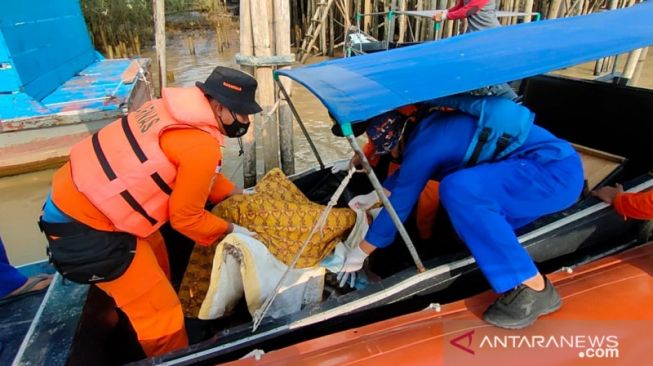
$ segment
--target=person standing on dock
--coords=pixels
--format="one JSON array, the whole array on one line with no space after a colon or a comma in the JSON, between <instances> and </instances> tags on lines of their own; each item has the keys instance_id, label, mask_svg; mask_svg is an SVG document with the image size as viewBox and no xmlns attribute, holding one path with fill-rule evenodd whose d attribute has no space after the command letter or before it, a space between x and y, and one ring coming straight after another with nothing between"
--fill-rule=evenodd
<instances>
[{"instance_id":1,"label":"person standing on dock","mask_svg":"<svg viewBox=\"0 0 653 366\"><path fill-rule=\"evenodd\" d=\"M189 346L181 306L171 283L167 251L159 228L168 221L174 229L201 245L210 245L229 233L254 234L245 228L225 221L204 210L207 202L215 203L244 192L221 174L221 147L223 135L234 138L244 135L250 125L249 115L261 112L261 107L255 102L256 80L249 75L237 70L218 66L204 82L197 82L194 88L163 88L162 98L147 102L136 111L108 125L72 148L69 161L54 174L51 192L45 203L40 225L48 240L48 251L51 262L64 277L76 282L93 284L113 298L117 306L127 315L147 356L155 356Z\"/></svg>"},{"instance_id":2,"label":"person standing on dock","mask_svg":"<svg viewBox=\"0 0 653 366\"><path fill-rule=\"evenodd\" d=\"M495 292L503 294L484 312L484 321L499 327L517 329L531 325L540 316L557 310L561 304L561 299L549 280L540 273L528 253L518 240L515 230L545 215L562 210L572 205L580 196L583 185L583 169L579 156L568 142L558 138L534 123L534 114L525 107L504 98L466 96L462 95L437 99L429 102L439 106L456 108L458 112L433 112L418 123L406 144L401 167L383 183L386 192L400 219L405 222L415 206L421 192L429 180L440 181L439 192L440 204L446 209L454 229L470 250L478 265ZM384 208L373 222L364 239L348 252L338 278L344 283L352 274L360 269L368 255L378 248L383 248L394 243L397 229ZM355 209L368 209L380 201L374 192L354 197L348 204ZM367 129L374 129L379 125L372 125ZM392 145L388 140L385 145Z\"/></svg>"},{"instance_id":3,"label":"person standing on dock","mask_svg":"<svg viewBox=\"0 0 653 366\"><path fill-rule=\"evenodd\" d=\"M454 20L463 19L467 19L467 33L491 29L501 26L498 20L496 12L496 0L457 0L453 7L442 11L437 11L431 18L437 22L443 22L448 19ZM488 86L487 91L492 95L501 96L513 100L517 100L518 96L514 91L507 83Z\"/></svg>"},{"instance_id":4,"label":"person standing on dock","mask_svg":"<svg viewBox=\"0 0 653 366\"><path fill-rule=\"evenodd\" d=\"M495 0L457 0L453 7L446 10L436 12L432 17L435 22L443 22L448 19L454 20L463 19L467 19L467 32L474 32L494 28L500 26L496 13L496 4Z\"/></svg>"}]
</instances>

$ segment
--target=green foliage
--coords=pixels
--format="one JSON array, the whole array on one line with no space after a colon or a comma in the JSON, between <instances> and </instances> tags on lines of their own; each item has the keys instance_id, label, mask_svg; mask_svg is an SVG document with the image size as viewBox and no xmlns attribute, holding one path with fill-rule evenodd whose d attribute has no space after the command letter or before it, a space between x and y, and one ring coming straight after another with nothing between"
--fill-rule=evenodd
<instances>
[{"instance_id":1,"label":"green foliage","mask_svg":"<svg viewBox=\"0 0 653 366\"><path fill-rule=\"evenodd\" d=\"M154 23L152 6L153 0L81 0L81 5L88 28L96 48L106 55L109 53L109 48L116 49L121 43L128 49L128 53L132 55L140 52L140 45L151 44L153 40ZM198 11L203 12L212 11L224 0L165 0L166 14L175 13L182 13L192 11Z\"/></svg>"},{"instance_id":2,"label":"green foliage","mask_svg":"<svg viewBox=\"0 0 653 366\"><path fill-rule=\"evenodd\" d=\"M152 0L81 0L81 4L88 28L92 36L95 45L97 49L106 54L108 46L115 47L121 43L132 44L134 37L138 37L141 42L150 42L153 38L153 25L152 4Z\"/></svg>"}]
</instances>

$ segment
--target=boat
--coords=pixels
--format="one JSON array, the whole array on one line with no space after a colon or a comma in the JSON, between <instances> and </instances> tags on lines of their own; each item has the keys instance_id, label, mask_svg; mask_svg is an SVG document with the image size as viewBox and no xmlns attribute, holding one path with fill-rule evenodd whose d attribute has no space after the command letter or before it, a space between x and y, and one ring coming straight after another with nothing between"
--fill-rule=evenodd
<instances>
[{"instance_id":1,"label":"boat","mask_svg":"<svg viewBox=\"0 0 653 366\"><path fill-rule=\"evenodd\" d=\"M641 337L649 332L647 324L653 320L653 314L649 311L653 303L653 242L642 246L589 263L550 274L550 278L560 293L564 307L523 331L505 331L486 325L479 317L496 296L488 292L445 305L432 304L416 312L309 340L267 353L260 351L244 359L226 363L231 366L308 364L321 365L485 365L571 365L575 364L592 365L608 364L641 365L653 343L650 337ZM573 337L577 337L587 343L574 343ZM623 301L636 297L638 301Z\"/></svg>"},{"instance_id":2,"label":"boat","mask_svg":"<svg viewBox=\"0 0 653 366\"><path fill-rule=\"evenodd\" d=\"M653 156L648 140L653 128L646 117L653 113L653 90L545 75L551 71L653 44L653 30L650 26L653 3L646 2L631 8L584 16L523 24L464 35L458 37L276 72L279 79L289 77L311 91L327 108L356 151L357 143L351 132L361 121L403 105L519 79L523 103L536 113L538 123L559 136L578 144L581 152L603 162L608 171L588 179L588 189L622 182L629 192L639 192L653 187L653 177L648 173L653 164ZM346 292L328 287L322 302L281 318L265 318L255 332L249 315L205 322L190 319L186 325L191 339L198 339L188 348L146 360L125 317L116 311L111 299L92 286L82 301L67 306L71 309L83 309L75 316L77 325L73 333L58 333L53 340L47 332L53 330L37 325L52 318L37 317L32 324L31 341L25 340L14 364L103 364L170 365L215 364L236 360L257 349L267 352L340 331L381 321L423 309L430 304L459 304L487 291L488 286L471 256L456 238L444 219L437 223L436 236L427 243L414 242L417 256L422 259L423 272L418 272L403 243L397 242L388 249L376 252L372 269L382 278L362 289ZM639 248L651 238L652 226L647 222L622 219L608 205L586 194L568 209L542 218L519 231L519 238L544 273L588 263L633 248ZM335 174L316 156L318 166L291 177L295 185L312 201L325 204L340 184L342 176ZM355 174L337 205L344 206L349 198L379 185L373 170L366 174ZM185 267L183 238L164 227L163 236L176 242L169 249L173 273ZM58 302L52 297L40 306L39 314L45 313ZM62 283L59 278L47 293L57 294ZM51 353L58 353L58 360L47 358ZM409 234L414 233L409 222L405 225ZM505 48L504 44L517 44L521 47ZM61 341L70 347L62 352ZM612 126L619 120L618 134ZM612 32L599 32L608 26Z\"/></svg>"},{"instance_id":3,"label":"boat","mask_svg":"<svg viewBox=\"0 0 653 366\"><path fill-rule=\"evenodd\" d=\"M13 175L56 166L66 161L71 145L131 110L138 107L152 96L147 80L149 71L149 59L106 59L93 48L78 0L64 0L54 3L43 4L33 1L5 1L0 19L0 176Z\"/></svg>"}]
</instances>

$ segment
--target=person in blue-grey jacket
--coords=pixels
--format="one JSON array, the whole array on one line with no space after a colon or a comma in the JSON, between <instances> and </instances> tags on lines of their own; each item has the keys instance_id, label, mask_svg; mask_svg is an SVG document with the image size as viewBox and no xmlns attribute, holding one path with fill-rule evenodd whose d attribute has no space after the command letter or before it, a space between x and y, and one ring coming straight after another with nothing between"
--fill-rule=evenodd
<instances>
[{"instance_id":1,"label":"person in blue-grey jacket","mask_svg":"<svg viewBox=\"0 0 653 366\"><path fill-rule=\"evenodd\" d=\"M30 277L25 276L17 269L10 264L1 237L0 240L0 305L26 296L46 290L52 280L52 275L41 274Z\"/></svg>"},{"instance_id":2,"label":"person in blue-grey jacket","mask_svg":"<svg viewBox=\"0 0 653 366\"><path fill-rule=\"evenodd\" d=\"M484 321L499 327L517 329L529 326L540 316L557 310L561 305L561 299L551 283L538 270L527 252L519 243L515 230L542 216L570 207L579 197L583 186L583 170L579 156L568 142L533 124L534 114L528 109L505 98L461 95L429 101L434 106L453 107L457 112L434 112L425 117L416 127L407 140L400 169L383 183L386 194L403 222L413 209L424 186L431 179L440 181L440 202L449 214L453 227L468 247L495 292L503 294L484 312ZM359 245L349 250L339 276L342 284L352 278L372 251L390 245L394 240L397 231L386 210L382 210ZM372 119L367 129L368 135L391 150L401 128L384 123L387 113ZM366 209L380 201L373 190L370 194L355 196L350 202L351 207Z\"/></svg>"}]
</instances>

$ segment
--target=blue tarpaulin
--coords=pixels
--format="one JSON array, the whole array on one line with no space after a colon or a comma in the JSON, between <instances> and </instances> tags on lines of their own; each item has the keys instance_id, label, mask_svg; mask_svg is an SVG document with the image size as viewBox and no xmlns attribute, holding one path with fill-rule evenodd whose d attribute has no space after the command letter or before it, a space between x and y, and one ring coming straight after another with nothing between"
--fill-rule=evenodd
<instances>
[{"instance_id":1,"label":"blue tarpaulin","mask_svg":"<svg viewBox=\"0 0 653 366\"><path fill-rule=\"evenodd\" d=\"M107 60L93 48L78 0L43 1L39 0L4 0L0 13L0 132L40 127L44 119L61 113L90 113L98 111L122 113L136 84L133 80L123 80L123 74L132 64L131 60Z\"/></svg>"},{"instance_id":2,"label":"blue tarpaulin","mask_svg":"<svg viewBox=\"0 0 653 366\"><path fill-rule=\"evenodd\" d=\"M497 28L437 41L344 59L339 59L288 70L280 70L277 74L287 76L303 85L318 97L340 124L360 122L386 111L408 104L476 89L482 87L524 78L643 47L653 45L653 1L648 1L633 7L582 16L528 23Z\"/></svg>"},{"instance_id":3,"label":"blue tarpaulin","mask_svg":"<svg viewBox=\"0 0 653 366\"><path fill-rule=\"evenodd\" d=\"M0 64L5 66L0 68L0 93L23 91L35 100L40 100L87 66L100 59L93 48L78 0L39 1L29 0L3 0L0 15Z\"/></svg>"}]
</instances>

